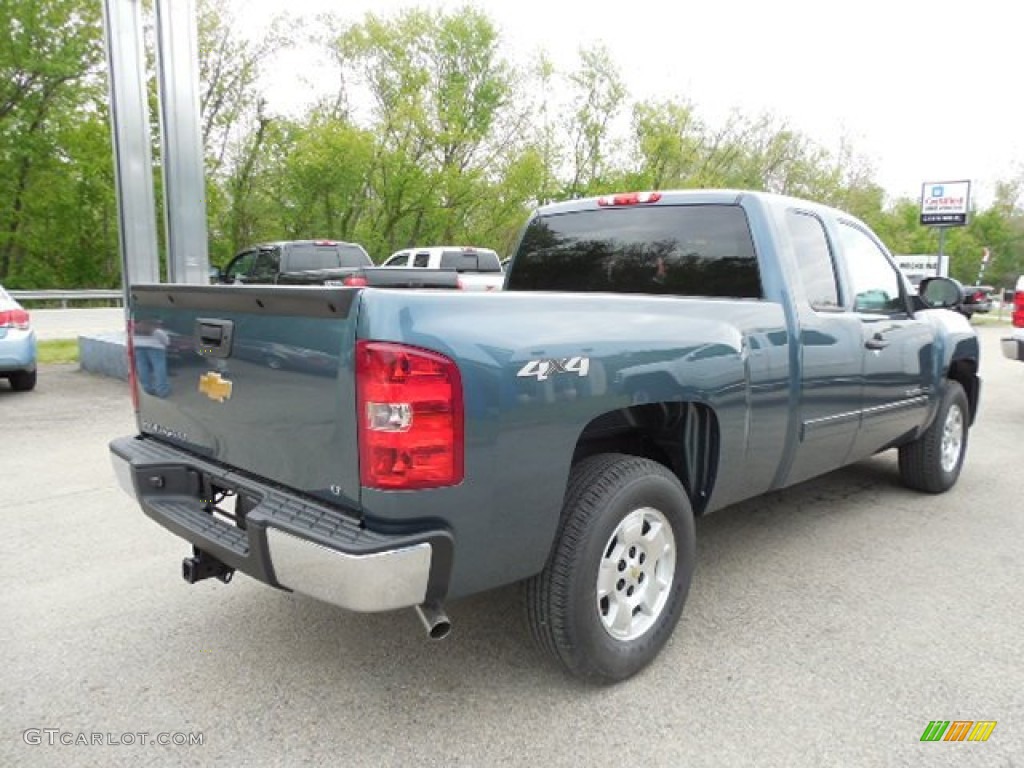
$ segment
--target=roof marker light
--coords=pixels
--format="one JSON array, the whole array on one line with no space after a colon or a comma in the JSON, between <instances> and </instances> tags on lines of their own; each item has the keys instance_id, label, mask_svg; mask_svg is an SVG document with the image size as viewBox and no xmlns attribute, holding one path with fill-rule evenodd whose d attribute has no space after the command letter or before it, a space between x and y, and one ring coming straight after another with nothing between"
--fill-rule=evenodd
<instances>
[{"instance_id":1,"label":"roof marker light","mask_svg":"<svg viewBox=\"0 0 1024 768\"><path fill-rule=\"evenodd\" d=\"M662 193L656 192L637 192L617 194L609 196L599 197L596 203L601 207L633 205L640 204L656 203L661 199Z\"/></svg>"}]
</instances>

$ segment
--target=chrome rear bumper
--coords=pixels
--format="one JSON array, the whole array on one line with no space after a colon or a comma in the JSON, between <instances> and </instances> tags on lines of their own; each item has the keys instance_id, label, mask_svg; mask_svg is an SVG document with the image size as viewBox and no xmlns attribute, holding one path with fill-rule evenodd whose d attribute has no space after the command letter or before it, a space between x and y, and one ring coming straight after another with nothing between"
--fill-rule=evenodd
<instances>
[{"instance_id":1,"label":"chrome rear bumper","mask_svg":"<svg viewBox=\"0 0 1024 768\"><path fill-rule=\"evenodd\" d=\"M431 545L424 543L388 551L363 555L351 554L328 548L279 529L269 527L266 534L270 560L278 582L290 589L353 611L375 612L419 605L425 600L431 565Z\"/></svg>"},{"instance_id":2,"label":"chrome rear bumper","mask_svg":"<svg viewBox=\"0 0 1024 768\"><path fill-rule=\"evenodd\" d=\"M111 442L111 458L116 479L123 490L140 504L145 514L204 553L267 584L301 593L352 611L373 612L411 607L444 598L451 562L452 541L448 532L435 530L387 535L365 529L358 520L331 506L320 504L225 470L178 449L152 439L124 438ZM251 501L242 527L210 513L200 491L211 484L231 488Z\"/></svg>"}]
</instances>

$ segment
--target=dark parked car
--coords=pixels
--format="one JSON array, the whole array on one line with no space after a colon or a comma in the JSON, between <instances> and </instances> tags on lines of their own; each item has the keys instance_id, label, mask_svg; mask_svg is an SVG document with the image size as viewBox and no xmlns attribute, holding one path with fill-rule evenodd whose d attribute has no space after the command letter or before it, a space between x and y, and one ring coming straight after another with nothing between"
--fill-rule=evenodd
<instances>
[{"instance_id":1,"label":"dark parked car","mask_svg":"<svg viewBox=\"0 0 1024 768\"><path fill-rule=\"evenodd\" d=\"M964 286L964 298L961 311L969 317L976 313L984 314L990 312L992 308L992 293L995 289L991 286L981 285L974 285L972 286Z\"/></svg>"},{"instance_id":2,"label":"dark parked car","mask_svg":"<svg viewBox=\"0 0 1024 768\"><path fill-rule=\"evenodd\" d=\"M328 240L298 240L267 243L251 246L235 256L224 270L212 269L211 282L231 284L329 284L333 281L340 281L355 270L372 266L372 261L364 248L358 244Z\"/></svg>"}]
</instances>

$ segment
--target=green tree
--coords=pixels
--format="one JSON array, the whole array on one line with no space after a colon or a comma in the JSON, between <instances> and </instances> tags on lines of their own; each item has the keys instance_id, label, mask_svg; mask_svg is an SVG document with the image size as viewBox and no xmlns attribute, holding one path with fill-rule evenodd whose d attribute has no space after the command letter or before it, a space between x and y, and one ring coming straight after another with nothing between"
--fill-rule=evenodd
<instances>
[{"instance_id":1,"label":"green tree","mask_svg":"<svg viewBox=\"0 0 1024 768\"><path fill-rule=\"evenodd\" d=\"M367 209L367 198L371 171L376 149L373 135L350 124L342 118L322 112L313 114L305 124L296 127L294 143L282 169L289 213L286 224L289 237L326 237L347 240L356 239L356 232Z\"/></svg>"},{"instance_id":2,"label":"green tree","mask_svg":"<svg viewBox=\"0 0 1024 768\"><path fill-rule=\"evenodd\" d=\"M465 235L465 222L482 203L481 190L486 189L494 160L501 150L499 115L511 100L514 85L511 68L498 52L498 33L488 18L476 10L465 8L449 14L419 10L404 11L387 21L371 14L358 24L345 26L335 22L331 43L345 79L364 83L374 102L368 128L376 136L375 151L369 170L369 190L374 202L373 210L360 217L365 226L360 229L370 251L382 257L398 247L425 240L450 241Z\"/></svg>"},{"instance_id":3,"label":"green tree","mask_svg":"<svg viewBox=\"0 0 1024 768\"><path fill-rule=\"evenodd\" d=\"M601 44L579 50L580 66L568 76L572 92L572 104L565 127L569 140L570 177L564 192L566 197L576 197L595 193L607 187L609 179L614 175L613 161L617 147L612 134L614 122L624 106L628 93L624 83L606 47Z\"/></svg>"},{"instance_id":4,"label":"green tree","mask_svg":"<svg viewBox=\"0 0 1024 768\"><path fill-rule=\"evenodd\" d=\"M103 54L98 4L85 0L0 0L0 27L8 31L0 40L0 279L11 285L51 284L74 276L97 281L110 279L101 267L109 262L109 229L95 228L94 209L78 205L84 201L93 201L102 209L112 199L95 185L110 162L109 141L98 128L105 116L102 71ZM61 250L73 243L86 251L74 255L75 268L63 270ZM85 179L80 171L90 167L95 178Z\"/></svg>"}]
</instances>

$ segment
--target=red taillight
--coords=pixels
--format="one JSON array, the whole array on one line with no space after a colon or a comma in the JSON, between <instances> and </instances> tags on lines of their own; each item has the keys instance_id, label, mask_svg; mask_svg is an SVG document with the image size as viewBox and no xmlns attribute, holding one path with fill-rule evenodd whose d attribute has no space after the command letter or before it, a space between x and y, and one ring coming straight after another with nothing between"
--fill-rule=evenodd
<instances>
[{"instance_id":1,"label":"red taillight","mask_svg":"<svg viewBox=\"0 0 1024 768\"><path fill-rule=\"evenodd\" d=\"M0 328L12 328L24 330L28 329L30 325L30 320L28 312L22 309L14 309L12 310L0 311Z\"/></svg>"},{"instance_id":2,"label":"red taillight","mask_svg":"<svg viewBox=\"0 0 1024 768\"><path fill-rule=\"evenodd\" d=\"M368 281L366 277L357 275L354 275L343 278L343 285L350 287L364 287L368 286Z\"/></svg>"},{"instance_id":3,"label":"red taillight","mask_svg":"<svg viewBox=\"0 0 1024 768\"><path fill-rule=\"evenodd\" d=\"M335 241L325 240L314 241L314 246L333 246L337 244Z\"/></svg>"},{"instance_id":4,"label":"red taillight","mask_svg":"<svg viewBox=\"0 0 1024 768\"><path fill-rule=\"evenodd\" d=\"M978 291L973 295L973 301L980 303L985 300L985 293Z\"/></svg>"},{"instance_id":5,"label":"red taillight","mask_svg":"<svg viewBox=\"0 0 1024 768\"><path fill-rule=\"evenodd\" d=\"M597 203L600 207L633 205L658 202L662 196L660 192L635 192L602 197L598 198Z\"/></svg>"},{"instance_id":6,"label":"red taillight","mask_svg":"<svg viewBox=\"0 0 1024 768\"><path fill-rule=\"evenodd\" d=\"M131 320L129 320L126 327L126 345L128 358L129 378L129 385L133 409L136 414L139 410L139 398L137 376L136 362L134 352L133 334L134 326Z\"/></svg>"},{"instance_id":7,"label":"red taillight","mask_svg":"<svg viewBox=\"0 0 1024 768\"><path fill-rule=\"evenodd\" d=\"M465 286L462 280L461 281L461 277L457 277L456 282L456 288L460 290L464 290Z\"/></svg>"},{"instance_id":8,"label":"red taillight","mask_svg":"<svg viewBox=\"0 0 1024 768\"><path fill-rule=\"evenodd\" d=\"M1014 310L1012 314L1012 322L1015 327L1024 328L1024 290L1020 291L1016 291L1014 298Z\"/></svg>"},{"instance_id":9,"label":"red taillight","mask_svg":"<svg viewBox=\"0 0 1024 768\"><path fill-rule=\"evenodd\" d=\"M453 361L437 353L394 343L358 341L356 351L357 413L361 484L365 487L387 490L421 489L455 485L462 481L464 474L463 447L463 403L460 371Z\"/></svg>"}]
</instances>

